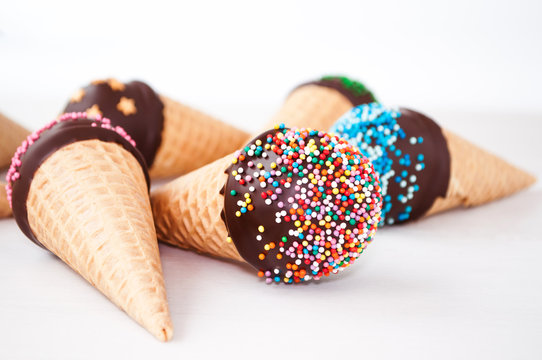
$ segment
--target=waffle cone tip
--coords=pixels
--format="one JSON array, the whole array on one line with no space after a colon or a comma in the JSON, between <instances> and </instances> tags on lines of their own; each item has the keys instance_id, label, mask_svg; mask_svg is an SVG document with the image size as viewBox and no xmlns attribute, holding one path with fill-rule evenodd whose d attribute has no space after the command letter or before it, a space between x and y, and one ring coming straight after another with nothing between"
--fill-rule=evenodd
<instances>
[{"instance_id":1,"label":"waffle cone tip","mask_svg":"<svg viewBox=\"0 0 542 360\"><path fill-rule=\"evenodd\" d=\"M169 341L173 336L173 328L171 322L168 317L164 316L156 320L156 324L151 328L146 329L159 340L163 342Z\"/></svg>"}]
</instances>

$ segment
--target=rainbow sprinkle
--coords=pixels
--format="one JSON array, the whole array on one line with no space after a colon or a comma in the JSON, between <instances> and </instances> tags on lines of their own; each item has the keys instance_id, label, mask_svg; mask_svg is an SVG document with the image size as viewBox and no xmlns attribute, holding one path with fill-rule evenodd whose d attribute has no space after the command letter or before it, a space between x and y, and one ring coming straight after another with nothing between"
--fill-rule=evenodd
<instances>
[{"instance_id":1,"label":"rainbow sprinkle","mask_svg":"<svg viewBox=\"0 0 542 360\"><path fill-rule=\"evenodd\" d=\"M240 241L248 241L259 250L256 262L260 277L265 277L267 282L297 283L339 272L354 262L372 240L380 220L382 200L378 178L369 160L355 148L339 137L309 129L286 129L282 123L264 137L260 137L237 154L230 169L230 174L237 183L235 189L244 189L242 193L238 191L229 191L225 195L235 198L239 209L235 216L240 222L246 216L252 216L244 222L252 227L242 234L243 239L236 239L234 234L230 234L236 244ZM268 210L259 210L267 205L274 208L274 225L269 230L260 218Z\"/></svg>"}]
</instances>

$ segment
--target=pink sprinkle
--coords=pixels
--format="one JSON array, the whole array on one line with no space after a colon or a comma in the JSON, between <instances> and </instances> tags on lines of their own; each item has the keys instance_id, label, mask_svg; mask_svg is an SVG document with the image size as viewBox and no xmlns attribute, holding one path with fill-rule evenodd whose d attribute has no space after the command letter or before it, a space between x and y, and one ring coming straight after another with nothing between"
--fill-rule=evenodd
<instances>
[{"instance_id":1,"label":"pink sprinkle","mask_svg":"<svg viewBox=\"0 0 542 360\"><path fill-rule=\"evenodd\" d=\"M85 118L94 122L90 125L95 128L100 122L102 127L111 129L110 125L111 121L107 118L105 118L98 114L93 118L89 116L84 112L73 112L63 114L56 119L52 120L43 127L28 136L17 149L12 159L11 164L6 176L6 192L8 201L11 208L13 207L12 202L12 190L13 182L20 178L19 168L22 165L21 158L26 152L30 146L38 140L43 132L50 129L57 124L64 121L72 121ZM112 130L116 132L124 138L135 147L136 143L126 132L123 128L117 126Z\"/></svg>"}]
</instances>

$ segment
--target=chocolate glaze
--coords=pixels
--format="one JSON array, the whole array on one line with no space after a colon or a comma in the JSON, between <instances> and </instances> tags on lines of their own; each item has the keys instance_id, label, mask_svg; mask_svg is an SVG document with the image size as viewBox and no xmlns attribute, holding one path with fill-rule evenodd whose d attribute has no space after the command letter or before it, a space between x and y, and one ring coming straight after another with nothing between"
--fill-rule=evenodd
<instances>
[{"instance_id":1,"label":"chocolate glaze","mask_svg":"<svg viewBox=\"0 0 542 360\"><path fill-rule=\"evenodd\" d=\"M124 84L119 83L114 80L96 81L84 88L82 98L78 99L72 99L65 108L64 112L84 112L97 105L103 116L110 119L112 125L121 127L135 140L137 149L142 153L148 166L151 167L160 144L164 121L163 110L163 104L157 94L145 83L138 81L134 81ZM126 115L116 107L123 97L134 101L136 112Z\"/></svg>"},{"instance_id":2,"label":"chocolate glaze","mask_svg":"<svg viewBox=\"0 0 542 360\"><path fill-rule=\"evenodd\" d=\"M251 195L251 203L254 207L254 211L245 213L240 218L234 215L238 208L237 201L243 198L241 194L248 192L248 187L240 184L231 173L233 168L239 164L232 164L226 171L228 178L224 187L221 192L224 196L224 207L221 216L228 230L228 234L232 239L239 253L246 261L257 269L262 270L285 269L288 262L292 263L292 259L285 256L281 259L276 259L282 235L288 237L290 244L292 239L288 234L288 230L293 228L292 223L275 223L275 213L284 210L290 210L289 204L283 208L278 208L276 200L270 205L265 204L265 200L260 196L262 192L269 190L260 188L258 182L253 180L250 184L257 189ZM264 158L260 156L252 159L263 165L263 169L269 170L273 162L277 161L277 156L269 149L270 156ZM263 261L257 256L264 251L264 245L272 240L277 244L276 248L270 251ZM283 188L280 197L286 203L287 198L299 193L293 185L289 188ZM275 135L279 130L268 130L255 138L248 144L254 144L259 138L264 144L268 134ZM303 264L299 267L310 273L309 266ZM260 225L265 226L264 234L257 231ZM371 175L375 186L379 186L375 175ZM232 190L236 190L238 197L229 196ZM317 144L322 144L317 136L308 137L315 139ZM262 235L264 239L260 241L256 240L257 235ZM283 174L276 179L286 179L287 175ZM284 275L285 271L281 270L279 277ZM370 237L367 241L371 241Z\"/></svg>"},{"instance_id":3,"label":"chocolate glaze","mask_svg":"<svg viewBox=\"0 0 542 360\"><path fill-rule=\"evenodd\" d=\"M86 119L79 119L77 120L60 122L51 128L43 132L38 140L30 146L21 158L21 165L18 170L20 174L20 178L12 183L12 187L13 191L12 196L12 208L14 217L20 228L26 236L39 246L44 247L34 235L29 225L27 213L27 198L34 175L42 163L55 152L63 147L75 142L87 140L95 139L107 142L113 142L119 144L133 155L137 159L141 166L145 175L148 186L150 186L150 181L145 161L141 153L124 138L113 130L102 128L100 126L92 127L93 121Z\"/></svg>"},{"instance_id":4,"label":"chocolate glaze","mask_svg":"<svg viewBox=\"0 0 542 360\"><path fill-rule=\"evenodd\" d=\"M396 120L406 134L406 138L398 138L395 144L396 148L401 150L403 155L408 153L413 160L419 153L424 154L425 170L417 172L417 178L416 182L420 188L419 192L409 203L413 210L408 221L416 219L424 215L433 204L437 197L445 197L448 188L450 175L450 156L446 141L438 124L428 117L418 112L412 110L400 108L401 116ZM398 182L391 180L388 186L388 194L396 202L397 196L402 190ZM405 167L399 164L399 157L395 157L393 164L394 172L398 175ZM388 215L396 219L402 210L402 206L393 206ZM424 142L413 145L408 141L412 137L422 137Z\"/></svg>"},{"instance_id":5,"label":"chocolate glaze","mask_svg":"<svg viewBox=\"0 0 542 360\"><path fill-rule=\"evenodd\" d=\"M259 193L263 190L259 189L258 183L253 185L258 189L252 197L252 202L256 210L259 209L248 216L245 213L242 218L235 218L235 214L237 207L236 203L238 199L230 196L225 196L223 215L228 231L239 253L246 261L257 269L273 269L277 267L284 268L289 259L285 257L280 261L273 256L268 256L263 261L258 259L258 255L263 251L264 241L256 242L255 237L260 234L257 229L262 224L266 230L266 237L269 236L278 240L286 232L285 229L292 226L284 223L279 224L275 223L275 212L282 210L277 208L275 204L267 206ZM229 176L225 186L225 194L233 190L237 191L240 195L246 192L246 188L240 185L231 174L233 165L226 170ZM269 156L266 158L258 158L258 161L263 164L263 168L270 169L270 164L276 160L276 157ZM255 138L248 144L254 144L258 139L264 142L268 134L275 134L277 130L269 130ZM284 189L283 196L286 197L295 194L294 187L288 189Z\"/></svg>"},{"instance_id":6,"label":"chocolate glaze","mask_svg":"<svg viewBox=\"0 0 542 360\"><path fill-rule=\"evenodd\" d=\"M336 90L349 100L352 104L352 106L356 106L369 103L376 101L374 95L368 90L357 92L350 88L346 86L342 80L346 78L336 77L324 77L322 79L305 83L298 86L298 88L303 86L310 85L314 85L326 87Z\"/></svg>"}]
</instances>

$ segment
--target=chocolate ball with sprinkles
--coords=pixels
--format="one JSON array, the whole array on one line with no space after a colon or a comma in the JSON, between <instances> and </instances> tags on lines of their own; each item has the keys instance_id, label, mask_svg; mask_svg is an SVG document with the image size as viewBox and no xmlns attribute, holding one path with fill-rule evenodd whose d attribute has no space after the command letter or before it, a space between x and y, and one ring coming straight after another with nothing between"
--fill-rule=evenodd
<instances>
[{"instance_id":1,"label":"chocolate ball with sprinkles","mask_svg":"<svg viewBox=\"0 0 542 360\"><path fill-rule=\"evenodd\" d=\"M301 84L294 89L286 99L283 105L276 115L266 124L265 129L270 128L278 124L284 123L286 126L290 126L302 128L329 129L336 119L353 107L363 104L374 102L376 100L372 92L362 83L343 76L325 76L319 79Z\"/></svg>"},{"instance_id":2,"label":"chocolate ball with sprinkles","mask_svg":"<svg viewBox=\"0 0 542 360\"><path fill-rule=\"evenodd\" d=\"M339 137L323 132L307 129L287 129L283 125L259 135L238 152L219 160L156 190L151 196L159 239L180 247L219 257L243 261L253 266L267 282L298 283L340 272L355 261L374 237L381 214L382 200L379 181L369 160L355 148Z\"/></svg>"},{"instance_id":3,"label":"chocolate ball with sprinkles","mask_svg":"<svg viewBox=\"0 0 542 360\"><path fill-rule=\"evenodd\" d=\"M123 83L114 79L95 80L89 85L76 91L65 108L63 112L85 112L90 115L101 115L109 118L114 126L121 126L134 139L148 166L151 177L162 177L175 176L189 172L228 154L242 146L249 134L188 106L156 93L149 85L140 81L134 81Z\"/></svg>"},{"instance_id":4,"label":"chocolate ball with sprinkles","mask_svg":"<svg viewBox=\"0 0 542 360\"><path fill-rule=\"evenodd\" d=\"M331 131L336 133L358 147L362 153L371 160L380 178L383 198L382 223L389 225L405 222L458 206L469 206L478 205L510 194L531 185L534 180L532 176L446 130L441 128L436 122L421 113L403 108L396 109L386 107L378 103L359 105L346 113L331 127Z\"/></svg>"}]
</instances>

